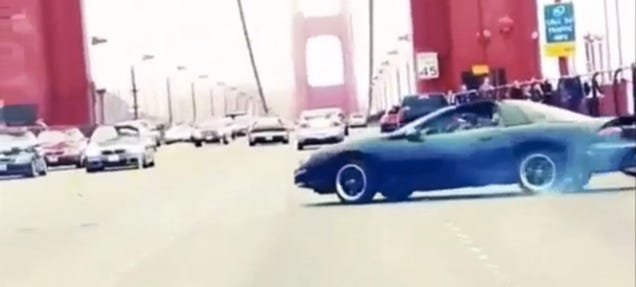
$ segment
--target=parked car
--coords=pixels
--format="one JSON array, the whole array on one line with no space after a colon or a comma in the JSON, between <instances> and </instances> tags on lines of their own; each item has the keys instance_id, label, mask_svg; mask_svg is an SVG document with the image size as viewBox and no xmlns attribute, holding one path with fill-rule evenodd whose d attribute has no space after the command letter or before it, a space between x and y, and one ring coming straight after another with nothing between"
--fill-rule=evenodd
<instances>
[{"instance_id":1,"label":"parked car","mask_svg":"<svg viewBox=\"0 0 636 287\"><path fill-rule=\"evenodd\" d=\"M26 177L35 177L47 174L47 167L43 152L39 146L36 136L31 132L26 129L9 128L0 130L0 176L14 176L18 175Z\"/></svg>"},{"instance_id":2,"label":"parked car","mask_svg":"<svg viewBox=\"0 0 636 287\"><path fill-rule=\"evenodd\" d=\"M192 135L191 140L196 147L202 147L203 143L222 143L226 145L234 138L232 137L234 125L232 120L228 118L221 118L219 119L209 119L200 123L196 124Z\"/></svg>"},{"instance_id":3,"label":"parked car","mask_svg":"<svg viewBox=\"0 0 636 287\"><path fill-rule=\"evenodd\" d=\"M325 111L325 109L318 110L308 110L301 113L296 130L297 142L297 150L303 150L305 146L312 145L317 145L331 143L338 143L343 141L346 135L346 129L340 117L334 116L333 112Z\"/></svg>"},{"instance_id":4,"label":"parked car","mask_svg":"<svg viewBox=\"0 0 636 287\"><path fill-rule=\"evenodd\" d=\"M155 146L153 141L147 137L141 134L138 128L134 126L117 125L113 126L104 125L96 128L92 134L85 152L86 156L86 172L91 173L101 171L108 168L128 167L147 168L155 166Z\"/></svg>"},{"instance_id":5,"label":"parked car","mask_svg":"<svg viewBox=\"0 0 636 287\"><path fill-rule=\"evenodd\" d=\"M367 116L361 113L352 113L349 117L347 122L348 122L349 127L353 128L360 127L366 127L367 125Z\"/></svg>"},{"instance_id":6,"label":"parked car","mask_svg":"<svg viewBox=\"0 0 636 287\"><path fill-rule=\"evenodd\" d=\"M362 203L371 201L378 191L388 200L403 200L409 197L413 191L425 191L497 184L518 184L525 193L552 191L579 191L587 184L592 174L601 172L624 171L636 166L636 143L634 139L636 128L636 117L606 118L593 118L563 109L523 100L505 100L500 102L482 101L443 108L424 116L396 131L388 134L321 149L315 153L294 172L295 182L300 187L311 189L320 194L336 193L343 203Z\"/></svg>"},{"instance_id":7,"label":"parked car","mask_svg":"<svg viewBox=\"0 0 636 287\"><path fill-rule=\"evenodd\" d=\"M41 132L38 136L38 140L44 152L46 162L49 167L74 165L78 168L84 168L85 158L84 152L87 146L88 140L78 128L62 128L50 128Z\"/></svg>"},{"instance_id":8,"label":"parked car","mask_svg":"<svg viewBox=\"0 0 636 287\"><path fill-rule=\"evenodd\" d=\"M284 144L288 144L290 138L288 129L282 119L278 117L269 117L256 120L252 125L248 131L248 142L250 146L253 146L260 143L279 142Z\"/></svg>"}]
</instances>

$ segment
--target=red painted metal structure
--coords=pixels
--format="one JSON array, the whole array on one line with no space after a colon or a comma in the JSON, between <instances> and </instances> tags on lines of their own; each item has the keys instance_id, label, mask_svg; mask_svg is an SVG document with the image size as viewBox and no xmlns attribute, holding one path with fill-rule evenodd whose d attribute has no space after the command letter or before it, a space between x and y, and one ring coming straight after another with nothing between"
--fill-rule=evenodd
<instances>
[{"instance_id":1,"label":"red painted metal structure","mask_svg":"<svg viewBox=\"0 0 636 287\"><path fill-rule=\"evenodd\" d=\"M534 77L541 78L538 31L537 6L535 1L485 0L410 0L414 52L438 52L441 77L430 80L418 80L417 90L421 93L455 90L462 84L461 72L470 71L473 65L488 65L491 71L500 68L505 70L507 80L526 80Z\"/></svg>"},{"instance_id":2,"label":"red painted metal structure","mask_svg":"<svg viewBox=\"0 0 636 287\"><path fill-rule=\"evenodd\" d=\"M0 98L4 103L5 112L13 106L20 105L31 105L39 118L50 124L59 125L81 125L89 123L91 118L89 79L83 25L81 0L0 0Z\"/></svg>"},{"instance_id":3,"label":"red painted metal structure","mask_svg":"<svg viewBox=\"0 0 636 287\"><path fill-rule=\"evenodd\" d=\"M293 19L293 33L292 37L293 49L293 57L295 76L295 97L296 101L295 110L296 114L305 109L332 107L340 107L347 113L358 111L358 106L353 61L353 46L350 17L345 1L340 1L341 9L338 15L313 18L306 17L298 8L296 0L292 11ZM308 81L307 61L306 57L308 40L314 37L330 35L335 36L341 41L344 69L344 83L340 85L317 87L312 87Z\"/></svg>"}]
</instances>

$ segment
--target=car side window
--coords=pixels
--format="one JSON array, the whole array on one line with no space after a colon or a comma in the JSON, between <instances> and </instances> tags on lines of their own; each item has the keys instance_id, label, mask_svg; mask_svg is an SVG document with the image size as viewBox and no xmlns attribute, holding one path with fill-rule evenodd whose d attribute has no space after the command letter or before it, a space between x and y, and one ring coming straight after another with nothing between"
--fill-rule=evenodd
<instances>
[{"instance_id":1,"label":"car side window","mask_svg":"<svg viewBox=\"0 0 636 287\"><path fill-rule=\"evenodd\" d=\"M481 107L477 108L469 107L456 109L440 115L422 124L419 128L424 135L447 134L470 130L478 129L497 126L500 124L500 119L499 114L494 107L482 109Z\"/></svg>"}]
</instances>

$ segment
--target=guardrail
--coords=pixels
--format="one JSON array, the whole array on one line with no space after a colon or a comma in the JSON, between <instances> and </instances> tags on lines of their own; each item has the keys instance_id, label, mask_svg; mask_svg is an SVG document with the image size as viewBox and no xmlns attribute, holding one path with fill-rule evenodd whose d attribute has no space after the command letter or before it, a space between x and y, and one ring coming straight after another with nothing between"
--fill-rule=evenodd
<instances>
[{"instance_id":1,"label":"guardrail","mask_svg":"<svg viewBox=\"0 0 636 287\"><path fill-rule=\"evenodd\" d=\"M629 66L612 70L600 71L589 74L570 75L553 79L535 79L527 81L520 81L510 84L481 88L483 89L456 92L449 97L454 104L486 99L494 99L498 100L510 98L528 99L541 102L594 116L612 116L632 114L636 111L636 88L634 84L636 80L636 63ZM600 78L606 75L612 80L603 82ZM631 78L622 77L627 70L631 73ZM632 107L628 106L630 96L632 100Z\"/></svg>"}]
</instances>

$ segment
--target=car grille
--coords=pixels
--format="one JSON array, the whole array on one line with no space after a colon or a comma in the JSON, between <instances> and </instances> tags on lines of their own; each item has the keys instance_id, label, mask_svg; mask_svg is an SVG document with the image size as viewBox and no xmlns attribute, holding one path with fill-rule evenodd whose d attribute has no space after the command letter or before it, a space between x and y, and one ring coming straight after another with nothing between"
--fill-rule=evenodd
<instances>
[{"instance_id":1,"label":"car grille","mask_svg":"<svg viewBox=\"0 0 636 287\"><path fill-rule=\"evenodd\" d=\"M14 160L11 158L0 158L0 163L10 163Z\"/></svg>"},{"instance_id":2,"label":"car grille","mask_svg":"<svg viewBox=\"0 0 636 287\"><path fill-rule=\"evenodd\" d=\"M117 149L113 150L106 150L102 151L102 155L109 155L118 154L122 154L126 153L126 150L124 149Z\"/></svg>"},{"instance_id":3,"label":"car grille","mask_svg":"<svg viewBox=\"0 0 636 287\"><path fill-rule=\"evenodd\" d=\"M1 153L2 155L7 156L12 156L17 155L21 153L21 150L12 150L10 151L6 151Z\"/></svg>"},{"instance_id":4,"label":"car grille","mask_svg":"<svg viewBox=\"0 0 636 287\"><path fill-rule=\"evenodd\" d=\"M62 155L65 153L62 151L50 151L45 153L47 154L45 155Z\"/></svg>"},{"instance_id":5,"label":"car grille","mask_svg":"<svg viewBox=\"0 0 636 287\"><path fill-rule=\"evenodd\" d=\"M215 131L204 131L203 134L205 136L210 136L215 137L217 136L217 132Z\"/></svg>"}]
</instances>

